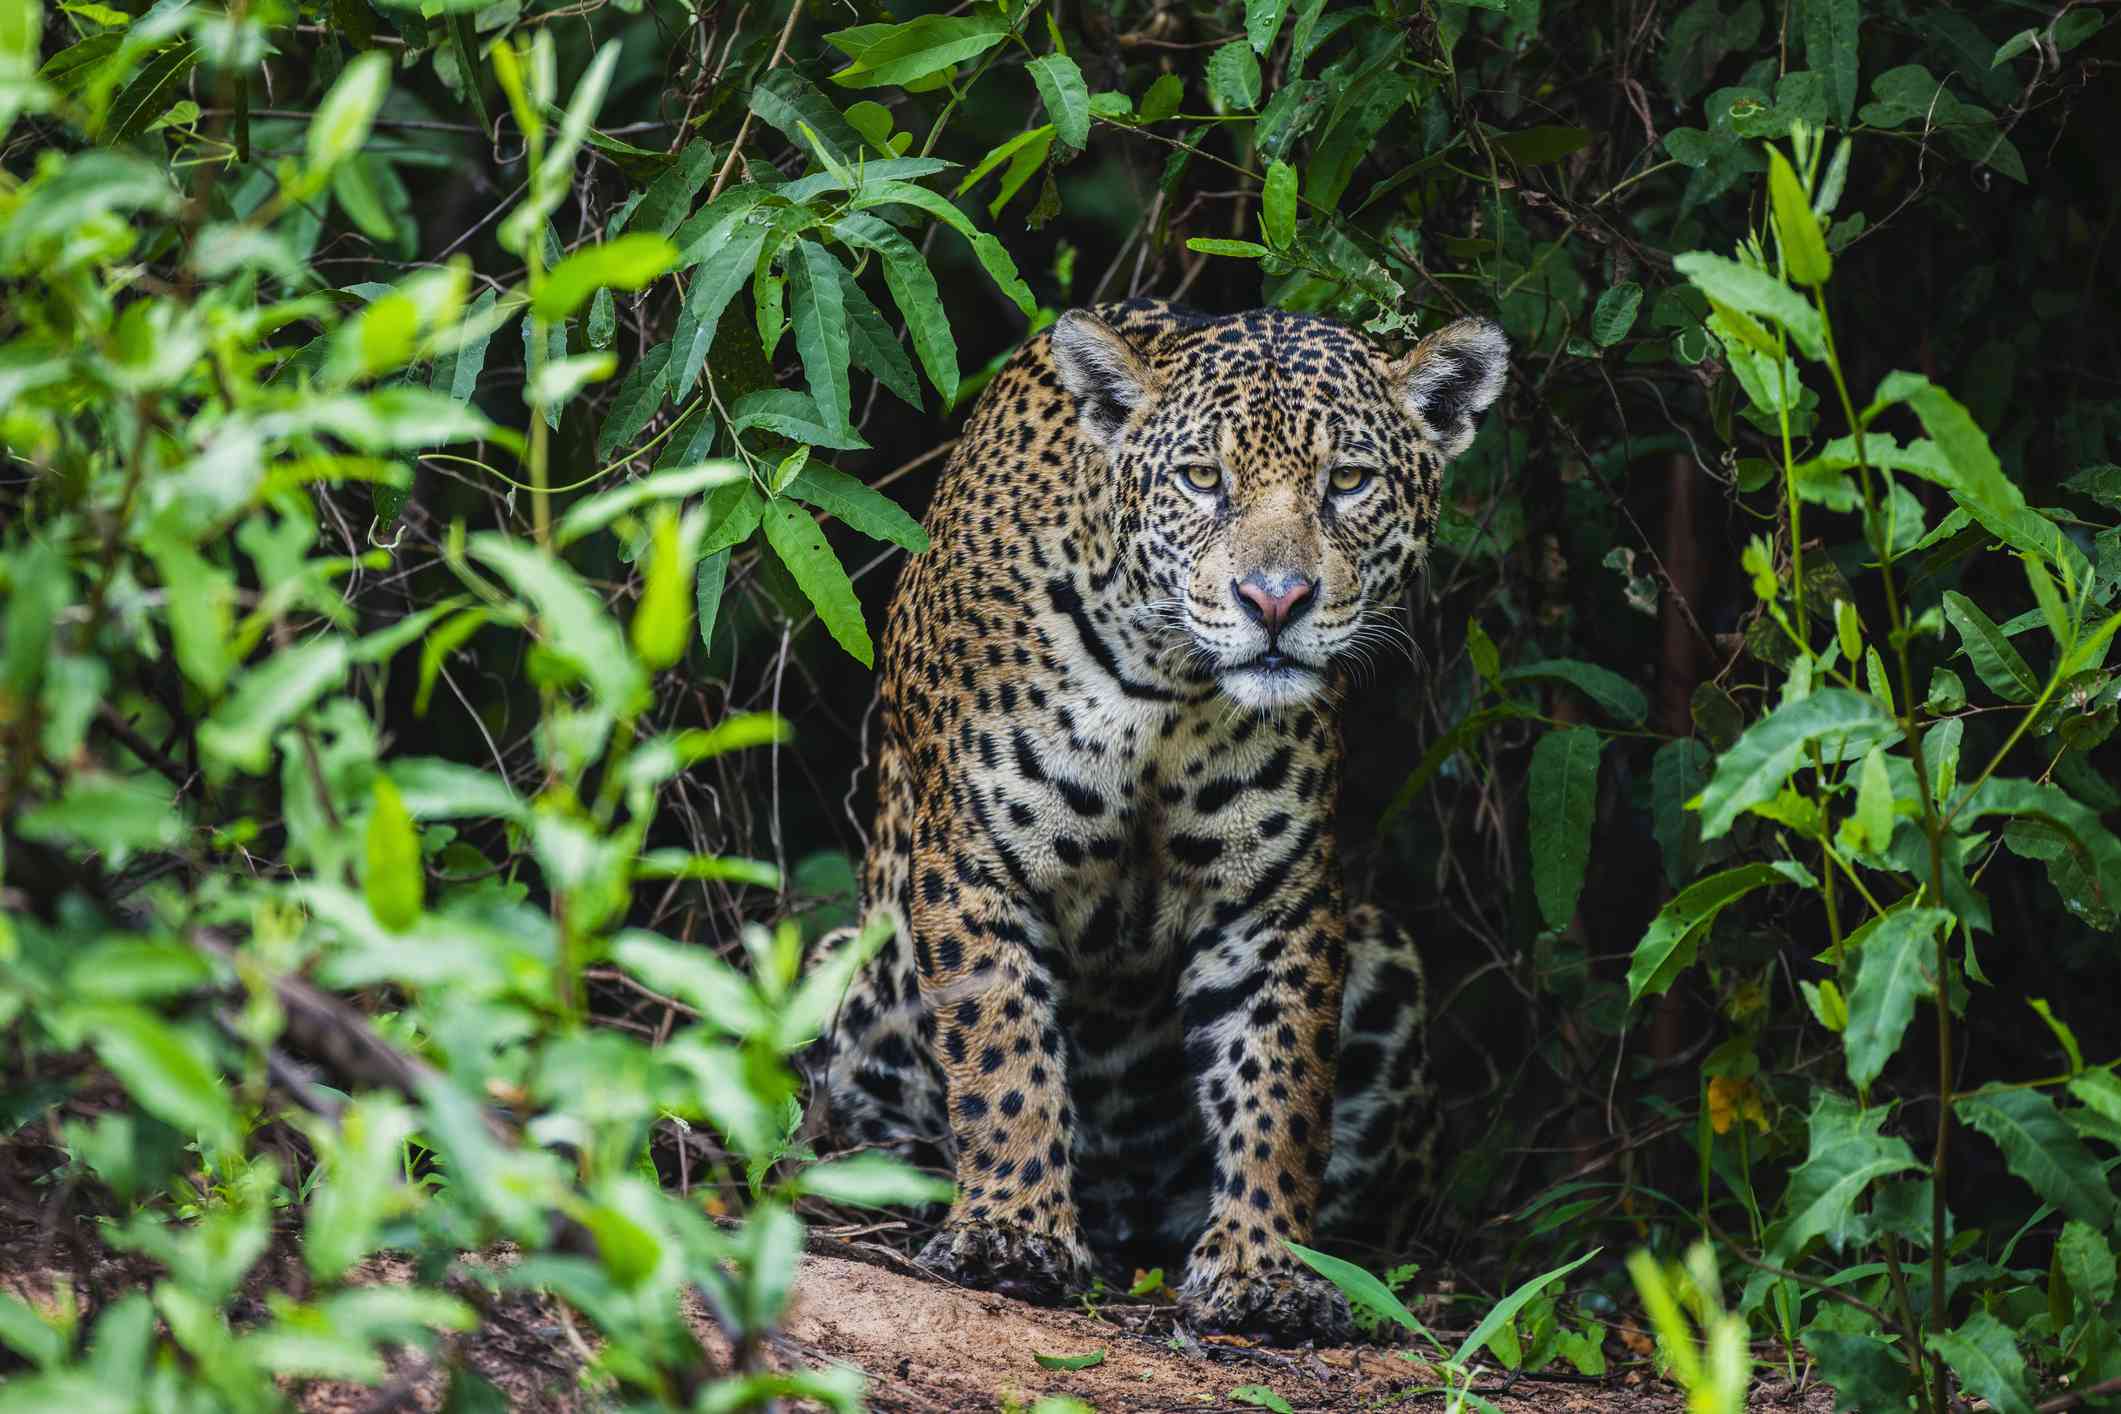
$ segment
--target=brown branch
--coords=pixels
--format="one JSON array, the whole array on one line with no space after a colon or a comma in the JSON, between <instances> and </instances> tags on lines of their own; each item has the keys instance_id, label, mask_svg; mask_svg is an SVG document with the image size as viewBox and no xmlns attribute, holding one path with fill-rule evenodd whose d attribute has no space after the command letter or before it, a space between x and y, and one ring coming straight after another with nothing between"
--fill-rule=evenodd
<instances>
[{"instance_id":1,"label":"brown branch","mask_svg":"<svg viewBox=\"0 0 2121 1414\"><path fill-rule=\"evenodd\" d=\"M747 108L729 152L709 194L708 201L710 205L723 191L738 161L753 120L753 113ZM764 72L769 72L779 64L784 57L803 7L802 0L792 0L790 11L774 51Z\"/></svg>"}]
</instances>

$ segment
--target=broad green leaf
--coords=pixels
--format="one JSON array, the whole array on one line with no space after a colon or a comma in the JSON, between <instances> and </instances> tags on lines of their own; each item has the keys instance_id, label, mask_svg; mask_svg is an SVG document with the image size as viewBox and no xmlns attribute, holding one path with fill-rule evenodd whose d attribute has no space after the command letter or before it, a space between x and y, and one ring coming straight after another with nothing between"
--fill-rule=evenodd
<instances>
[{"instance_id":1,"label":"broad green leaf","mask_svg":"<svg viewBox=\"0 0 2121 1414\"><path fill-rule=\"evenodd\" d=\"M1198 253L1243 259L1261 259L1272 253L1268 247L1254 242L1219 238L1194 237L1187 240L1187 249Z\"/></svg>"},{"instance_id":2,"label":"broad green leaf","mask_svg":"<svg viewBox=\"0 0 2121 1414\"><path fill-rule=\"evenodd\" d=\"M849 56L852 62L830 75L832 81L846 87L867 88L891 85L911 86L958 63L978 56L1006 39L1010 24L999 14L966 17L927 15L899 24L870 24L826 34L825 41Z\"/></svg>"},{"instance_id":3,"label":"broad green leaf","mask_svg":"<svg viewBox=\"0 0 2121 1414\"><path fill-rule=\"evenodd\" d=\"M1284 249L1294 241L1297 218L1297 179L1295 169L1278 158L1270 161L1263 187L1260 221L1262 233L1269 245L1276 249Z\"/></svg>"},{"instance_id":4,"label":"broad green leaf","mask_svg":"<svg viewBox=\"0 0 2121 1414\"><path fill-rule=\"evenodd\" d=\"M1634 326L1643 297L1642 286L1629 280L1611 287L1601 294L1592 312L1591 323L1592 338L1599 347L1611 347L1625 338Z\"/></svg>"},{"instance_id":5,"label":"broad green leaf","mask_svg":"<svg viewBox=\"0 0 2121 1414\"><path fill-rule=\"evenodd\" d=\"M1693 959L1699 939L1723 908L1756 888L1789 881L1770 865L1752 864L1726 870L1692 884L1666 903L1633 950L1627 978L1631 1005L1645 995L1662 994Z\"/></svg>"},{"instance_id":6,"label":"broad green leaf","mask_svg":"<svg viewBox=\"0 0 2121 1414\"><path fill-rule=\"evenodd\" d=\"M1085 1353L1068 1355L1034 1353L1035 1362L1042 1368L1060 1371L1077 1371L1102 1365L1106 1359L1106 1351L1102 1348Z\"/></svg>"},{"instance_id":7,"label":"broad green leaf","mask_svg":"<svg viewBox=\"0 0 2121 1414\"><path fill-rule=\"evenodd\" d=\"M236 588L234 576L211 563L190 546L173 540L159 540L146 546L164 588L167 621L178 665L195 686L210 698L219 695L234 665L230 649Z\"/></svg>"},{"instance_id":8,"label":"broad green leaf","mask_svg":"<svg viewBox=\"0 0 2121 1414\"><path fill-rule=\"evenodd\" d=\"M24 810L15 825L24 838L50 843L71 843L119 858L132 849L169 849L183 842L186 826L167 782L156 776L128 777L98 771L78 770L67 773L59 797L42 801Z\"/></svg>"},{"instance_id":9,"label":"broad green leaf","mask_svg":"<svg viewBox=\"0 0 2121 1414\"><path fill-rule=\"evenodd\" d=\"M2072 1219L2066 1223L2057 1243L2060 1265L2077 1299L2087 1310L2098 1311L2114 1297L2116 1286L2116 1260L2104 1233Z\"/></svg>"},{"instance_id":10,"label":"broad green leaf","mask_svg":"<svg viewBox=\"0 0 2121 1414\"><path fill-rule=\"evenodd\" d=\"M680 500L744 479L747 473L742 461L724 459L658 472L575 503L554 527L554 543L563 547L604 526L638 506L657 501Z\"/></svg>"},{"instance_id":11,"label":"broad green leaf","mask_svg":"<svg viewBox=\"0 0 2121 1414\"><path fill-rule=\"evenodd\" d=\"M672 398L681 401L688 396L704 365L722 315L751 279L768 234L763 227L744 225L729 231L726 243L707 254L706 261L692 272L692 280L673 335L668 379Z\"/></svg>"},{"instance_id":12,"label":"broad green leaf","mask_svg":"<svg viewBox=\"0 0 2121 1414\"><path fill-rule=\"evenodd\" d=\"M1856 1414L1869 1414L1873 1411L1906 1409L1913 1388L1906 1360L1892 1341L1882 1335L1856 1334L1827 1330L1815 1325L1801 1333L1802 1342L1816 1360L1818 1378L1835 1392L1834 1410Z\"/></svg>"},{"instance_id":13,"label":"broad green leaf","mask_svg":"<svg viewBox=\"0 0 2121 1414\"><path fill-rule=\"evenodd\" d=\"M680 251L665 235L637 232L576 251L547 273L531 308L539 318L552 322L570 317L595 290L606 288L637 291L674 267Z\"/></svg>"},{"instance_id":14,"label":"broad green leaf","mask_svg":"<svg viewBox=\"0 0 2121 1414\"><path fill-rule=\"evenodd\" d=\"M1954 817L1969 822L1994 814L2043 819L2064 833L2092 867L2092 884L2099 902L2109 910L2121 904L2121 841L2104 824L2098 814L2058 787L2018 779L1990 777L1974 793L1953 805Z\"/></svg>"},{"instance_id":15,"label":"broad green leaf","mask_svg":"<svg viewBox=\"0 0 2121 1414\"><path fill-rule=\"evenodd\" d=\"M1748 729L1718 760L1710 783L1699 797L1704 841L1723 836L1743 811L1775 798L1801 764L1811 743L1821 742L1840 749L1827 751L1827 760L1843 759L1851 749L1865 750L1890 739L1896 730L1894 722L1869 695L1828 687L1798 701L1787 703Z\"/></svg>"},{"instance_id":16,"label":"broad green leaf","mask_svg":"<svg viewBox=\"0 0 2121 1414\"><path fill-rule=\"evenodd\" d=\"M1895 829L1894 797L1882 748L1874 747L1866 754L1859 773L1857 804L1850 822L1862 837L1862 848L1882 853L1890 847Z\"/></svg>"},{"instance_id":17,"label":"broad green leaf","mask_svg":"<svg viewBox=\"0 0 2121 1414\"><path fill-rule=\"evenodd\" d=\"M1139 121L1145 125L1165 120L1177 113L1184 96L1184 79L1175 74L1165 74L1158 77L1144 94L1138 109Z\"/></svg>"},{"instance_id":18,"label":"broad green leaf","mask_svg":"<svg viewBox=\"0 0 2121 1414\"><path fill-rule=\"evenodd\" d=\"M1836 1253L1866 1234L1868 1218L1856 1209L1859 1200L1874 1181L1891 1174L1921 1167L1903 1139L1879 1132L1891 1113L1884 1105L1860 1111L1850 1099L1830 1092L1817 1093L1808 1121L1810 1144L1807 1160L1792 1173L1783 1202L1787 1216L1769 1247L1772 1258L1782 1264L1797 1256L1813 1239L1824 1237Z\"/></svg>"},{"instance_id":19,"label":"broad green leaf","mask_svg":"<svg viewBox=\"0 0 2121 1414\"><path fill-rule=\"evenodd\" d=\"M91 1047L142 1108L181 1131L198 1135L214 1146L234 1143L241 1131L229 1097L233 1091L213 1063L209 1049L191 1032L181 1031L150 1012L135 1006L116 1005L74 1008L65 1013L67 1022Z\"/></svg>"},{"instance_id":20,"label":"broad green leaf","mask_svg":"<svg viewBox=\"0 0 2121 1414\"><path fill-rule=\"evenodd\" d=\"M1090 119L1090 98L1086 82L1075 61L1063 54L1055 53L1030 61L1027 66L1062 148L1080 152L1087 144Z\"/></svg>"},{"instance_id":21,"label":"broad green leaf","mask_svg":"<svg viewBox=\"0 0 2121 1414\"><path fill-rule=\"evenodd\" d=\"M799 1172L794 1187L803 1194L861 1207L881 1207L951 1202L955 1195L955 1184L920 1171L899 1159L880 1153L862 1153L810 1165Z\"/></svg>"},{"instance_id":22,"label":"broad green leaf","mask_svg":"<svg viewBox=\"0 0 2121 1414\"><path fill-rule=\"evenodd\" d=\"M1262 76L1258 57L1246 41L1232 41L1215 50L1206 67L1206 79L1211 96L1226 109L1248 112L1257 106L1261 94Z\"/></svg>"},{"instance_id":23,"label":"broad green leaf","mask_svg":"<svg viewBox=\"0 0 2121 1414\"><path fill-rule=\"evenodd\" d=\"M1578 689L1612 717L1627 725L1640 725L1646 718L1648 707L1646 696L1637 686L1615 672L1599 665L1575 659L1551 659L1517 666L1502 672L1499 682L1506 687L1529 681L1563 681Z\"/></svg>"},{"instance_id":24,"label":"broad green leaf","mask_svg":"<svg viewBox=\"0 0 2121 1414\"><path fill-rule=\"evenodd\" d=\"M917 375L898 339L850 269L840 266L842 296L847 316L850 354L853 364L866 370L903 402L918 411L923 407Z\"/></svg>"},{"instance_id":25,"label":"broad green leaf","mask_svg":"<svg viewBox=\"0 0 2121 1414\"><path fill-rule=\"evenodd\" d=\"M2040 683L2024 659L1997 626L1974 602L1956 591L1947 591L1942 598L1945 616L1959 632L1966 655L1983 682L2009 702L2029 702L2038 694Z\"/></svg>"},{"instance_id":26,"label":"broad green leaf","mask_svg":"<svg viewBox=\"0 0 2121 1414\"><path fill-rule=\"evenodd\" d=\"M549 411L561 409L586 387L608 379L616 371L617 361L615 354L606 350L547 360L538 366L524 393L526 404Z\"/></svg>"},{"instance_id":27,"label":"broad green leaf","mask_svg":"<svg viewBox=\"0 0 2121 1414\"><path fill-rule=\"evenodd\" d=\"M377 774L365 834L364 892L373 915L386 930L402 933L417 923L424 909L424 876L417 830L397 788L387 775Z\"/></svg>"},{"instance_id":28,"label":"broad green leaf","mask_svg":"<svg viewBox=\"0 0 2121 1414\"><path fill-rule=\"evenodd\" d=\"M1300 1260L1331 1283L1353 1305L1381 1319L1390 1321L1440 1347L1440 1343L1384 1283L1362 1266L1284 1239L1282 1244Z\"/></svg>"},{"instance_id":29,"label":"broad green leaf","mask_svg":"<svg viewBox=\"0 0 2121 1414\"><path fill-rule=\"evenodd\" d=\"M308 182L318 185L341 162L361 150L367 139L374 119L388 90L391 64L382 51L369 51L352 58L315 110L306 136Z\"/></svg>"},{"instance_id":30,"label":"broad green leaf","mask_svg":"<svg viewBox=\"0 0 2121 1414\"><path fill-rule=\"evenodd\" d=\"M471 536L469 553L501 574L513 589L533 606L541 624L540 641L549 652L573 665L606 709L619 714L634 711L646 689L646 681L617 626L602 605L566 564L551 554L498 533L488 532Z\"/></svg>"},{"instance_id":31,"label":"broad green leaf","mask_svg":"<svg viewBox=\"0 0 2121 1414\"><path fill-rule=\"evenodd\" d=\"M931 214L953 228L969 242L982 267L1027 318L1036 314L1036 299L1022 280L1007 250L991 234L978 230L964 213L938 194L905 181L881 181L867 184L856 205L862 207L894 203L908 204Z\"/></svg>"},{"instance_id":32,"label":"broad green leaf","mask_svg":"<svg viewBox=\"0 0 2121 1414\"><path fill-rule=\"evenodd\" d=\"M685 517L682 528L677 510L666 505L659 507L651 526L650 543L642 594L629 625L629 636L637 660L652 672L670 667L682 657L690 640L691 616L695 591L694 564L697 546L706 525L700 512Z\"/></svg>"},{"instance_id":33,"label":"broad green leaf","mask_svg":"<svg viewBox=\"0 0 2121 1414\"><path fill-rule=\"evenodd\" d=\"M699 1011L703 1023L719 1032L741 1038L767 1034L773 1020L749 978L706 948L682 946L647 932L632 930L620 934L611 947L611 961L656 991L679 999Z\"/></svg>"},{"instance_id":34,"label":"broad green leaf","mask_svg":"<svg viewBox=\"0 0 2121 1414\"><path fill-rule=\"evenodd\" d=\"M731 550L725 547L703 556L699 565L696 586L696 614L702 647L712 651L713 637L726 584Z\"/></svg>"},{"instance_id":35,"label":"broad green leaf","mask_svg":"<svg viewBox=\"0 0 2121 1414\"><path fill-rule=\"evenodd\" d=\"M199 743L208 760L252 774L263 773L269 766L272 736L322 696L345 682L349 660L348 646L338 637L324 637L278 652L240 676L233 691L199 728Z\"/></svg>"},{"instance_id":36,"label":"broad green leaf","mask_svg":"<svg viewBox=\"0 0 2121 1414\"><path fill-rule=\"evenodd\" d=\"M750 111L782 133L794 147L805 152L820 151L824 160L850 168L861 159L861 137L828 97L794 66L786 65L768 72L755 84L749 99Z\"/></svg>"},{"instance_id":37,"label":"broad green leaf","mask_svg":"<svg viewBox=\"0 0 2121 1414\"><path fill-rule=\"evenodd\" d=\"M490 289L482 292L466 311L462 325L473 335L435 358L430 378L430 389L458 404L469 404L483 370L494 327L488 321L496 307L497 293Z\"/></svg>"},{"instance_id":38,"label":"broad green leaf","mask_svg":"<svg viewBox=\"0 0 2121 1414\"><path fill-rule=\"evenodd\" d=\"M387 770L405 809L414 820L478 817L520 819L525 805L502 776L441 758L399 756L390 761Z\"/></svg>"},{"instance_id":39,"label":"broad green leaf","mask_svg":"<svg viewBox=\"0 0 2121 1414\"><path fill-rule=\"evenodd\" d=\"M1710 298L1741 312L1770 319L1782 326L1807 357L1824 359L1824 325L1818 312L1800 293L1766 273L1707 252L1687 252L1675 257L1674 267Z\"/></svg>"},{"instance_id":40,"label":"broad green leaf","mask_svg":"<svg viewBox=\"0 0 2121 1414\"><path fill-rule=\"evenodd\" d=\"M1269 1387L1255 1384L1236 1387L1229 1391L1228 1398L1233 1401L1266 1409L1273 1414L1294 1414L1294 1407L1285 1399Z\"/></svg>"},{"instance_id":41,"label":"broad green leaf","mask_svg":"<svg viewBox=\"0 0 2121 1414\"><path fill-rule=\"evenodd\" d=\"M786 488L787 494L833 514L843 522L873 538L893 543L915 554L927 551L930 539L920 524L889 498L856 479L827 466L812 462L803 466Z\"/></svg>"},{"instance_id":42,"label":"broad green leaf","mask_svg":"<svg viewBox=\"0 0 2121 1414\"><path fill-rule=\"evenodd\" d=\"M1862 945L1858 973L1847 997L1848 1021L1842 1036L1850 1079L1860 1089L1867 1089L1898 1050L1918 1000L1936 997L1936 958L1934 940L1939 929L1951 927L1952 915L1942 908L1902 908L1885 915Z\"/></svg>"},{"instance_id":43,"label":"broad green leaf","mask_svg":"<svg viewBox=\"0 0 2121 1414\"><path fill-rule=\"evenodd\" d=\"M754 484L748 479L719 488L708 497L709 531L701 552L708 555L744 543L759 526L765 503Z\"/></svg>"},{"instance_id":44,"label":"broad green leaf","mask_svg":"<svg viewBox=\"0 0 2121 1414\"><path fill-rule=\"evenodd\" d=\"M2116 1221L2116 1199L2100 1164L2072 1130L2051 1098L2035 1089L2006 1089L1969 1095L1954 1102L1959 1120L1989 1137L2002 1150L2007 1168L2070 1218L2105 1230Z\"/></svg>"},{"instance_id":45,"label":"broad green leaf","mask_svg":"<svg viewBox=\"0 0 2121 1414\"><path fill-rule=\"evenodd\" d=\"M838 449L862 449L868 445L852 428L843 424L837 427L827 424L814 401L807 394L780 388L763 388L746 394L730 408L731 430L738 433L757 427L801 443Z\"/></svg>"},{"instance_id":46,"label":"broad green leaf","mask_svg":"<svg viewBox=\"0 0 2121 1414\"><path fill-rule=\"evenodd\" d=\"M1770 202L1780 251L1788 277L1801 285L1823 285L1831 275L1831 261L1822 231L1800 179L1778 146L1768 145Z\"/></svg>"},{"instance_id":47,"label":"broad green leaf","mask_svg":"<svg viewBox=\"0 0 2121 1414\"><path fill-rule=\"evenodd\" d=\"M1287 9L1287 0L1245 0L1245 27L1247 38L1256 54L1264 57L1272 47L1280 29Z\"/></svg>"},{"instance_id":48,"label":"broad green leaf","mask_svg":"<svg viewBox=\"0 0 2121 1414\"><path fill-rule=\"evenodd\" d=\"M850 337L842 287L844 268L824 247L808 239L798 241L791 253L791 321L811 396L827 425L836 429L847 426L850 412L849 373Z\"/></svg>"},{"instance_id":49,"label":"broad green leaf","mask_svg":"<svg viewBox=\"0 0 2121 1414\"><path fill-rule=\"evenodd\" d=\"M1954 1331L1926 1334L1924 1343L1946 1362L1968 1390L1981 1397L1995 1414L2034 1414L2025 1364L2011 1329L1986 1310L1978 1310Z\"/></svg>"},{"instance_id":50,"label":"broad green leaf","mask_svg":"<svg viewBox=\"0 0 2121 1414\"><path fill-rule=\"evenodd\" d=\"M1596 730L1584 727L1552 729L1539 740L1532 757L1528 788L1531 858L1535 894L1548 927L1565 928L1573 918L1590 855L1597 790L1598 767L1605 740Z\"/></svg>"},{"instance_id":51,"label":"broad green leaf","mask_svg":"<svg viewBox=\"0 0 2121 1414\"><path fill-rule=\"evenodd\" d=\"M549 144L531 183L533 194L546 193L554 197L569 188L576 156L603 102L621 51L621 44L615 40L601 45L577 84L553 140Z\"/></svg>"},{"instance_id":52,"label":"broad green leaf","mask_svg":"<svg viewBox=\"0 0 2121 1414\"><path fill-rule=\"evenodd\" d=\"M778 499L768 504L761 521L768 541L836 641L867 668L873 666L873 646L852 584L813 517L792 500Z\"/></svg>"},{"instance_id":53,"label":"broad green leaf","mask_svg":"<svg viewBox=\"0 0 2121 1414\"><path fill-rule=\"evenodd\" d=\"M834 233L848 246L876 252L884 263L884 281L914 343L914 351L945 404L957 402L957 343L942 305L942 290L935 289L935 277L912 242L874 216L855 214L834 222Z\"/></svg>"},{"instance_id":54,"label":"broad green leaf","mask_svg":"<svg viewBox=\"0 0 2121 1414\"><path fill-rule=\"evenodd\" d=\"M1652 830L1659 844L1667 884L1676 889L1693 877L1701 861L1702 851L1698 815L1685 809L1685 804L1707 784L1713 756L1706 744L1695 738L1677 738L1662 745L1651 760Z\"/></svg>"},{"instance_id":55,"label":"broad green leaf","mask_svg":"<svg viewBox=\"0 0 2121 1414\"><path fill-rule=\"evenodd\" d=\"M628 229L670 237L689 214L693 201L715 171L713 148L706 138L694 138L680 151L675 162L654 179L622 223L610 233L615 236ZM767 78L796 72L784 67L771 72Z\"/></svg>"},{"instance_id":56,"label":"broad green leaf","mask_svg":"<svg viewBox=\"0 0 2121 1414\"><path fill-rule=\"evenodd\" d=\"M1804 9L1805 65L1822 78L1828 117L1842 128L1849 126L1859 93L1859 27L1862 16L1862 0L1809 0ZM1845 167L1846 142L1835 160ZM1830 213L1834 206L1829 202L1824 209Z\"/></svg>"}]
</instances>

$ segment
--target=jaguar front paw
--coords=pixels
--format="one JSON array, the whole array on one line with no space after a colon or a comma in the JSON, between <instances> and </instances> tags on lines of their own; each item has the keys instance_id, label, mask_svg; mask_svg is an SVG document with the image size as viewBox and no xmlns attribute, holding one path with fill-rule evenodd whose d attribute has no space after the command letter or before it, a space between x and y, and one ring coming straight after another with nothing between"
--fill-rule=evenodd
<instances>
[{"instance_id":1,"label":"jaguar front paw","mask_svg":"<svg viewBox=\"0 0 2121 1414\"><path fill-rule=\"evenodd\" d=\"M915 1258L920 1266L962 1286L991 1291L1033 1304L1056 1305L1092 1284L1092 1266L1080 1245L1055 1236L979 1219L947 1222Z\"/></svg>"},{"instance_id":2,"label":"jaguar front paw","mask_svg":"<svg viewBox=\"0 0 2121 1414\"><path fill-rule=\"evenodd\" d=\"M1270 1343L1289 1345L1312 1341L1322 1345L1345 1345L1355 1340L1356 1330L1347 1300L1333 1285L1307 1271L1279 1267L1271 1269L1200 1274L1189 1278L1179 1290L1180 1317L1197 1330L1255 1337Z\"/></svg>"}]
</instances>

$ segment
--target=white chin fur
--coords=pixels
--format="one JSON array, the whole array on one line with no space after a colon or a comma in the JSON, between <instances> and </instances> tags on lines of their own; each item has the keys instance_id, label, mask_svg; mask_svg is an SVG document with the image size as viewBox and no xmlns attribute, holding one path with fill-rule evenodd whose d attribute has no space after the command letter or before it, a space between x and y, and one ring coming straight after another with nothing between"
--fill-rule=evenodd
<instances>
[{"instance_id":1,"label":"white chin fur","mask_svg":"<svg viewBox=\"0 0 2121 1414\"><path fill-rule=\"evenodd\" d=\"M1300 705L1314 699L1323 684L1318 673L1294 668L1271 670L1260 668L1244 668L1223 673L1218 681L1222 692L1238 705L1255 710L1264 711Z\"/></svg>"}]
</instances>

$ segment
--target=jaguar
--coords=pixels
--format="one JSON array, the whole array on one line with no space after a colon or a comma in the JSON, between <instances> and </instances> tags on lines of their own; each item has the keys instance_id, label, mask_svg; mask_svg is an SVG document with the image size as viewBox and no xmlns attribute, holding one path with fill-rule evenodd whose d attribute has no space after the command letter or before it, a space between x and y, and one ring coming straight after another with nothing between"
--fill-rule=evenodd
<instances>
[{"instance_id":1,"label":"jaguar","mask_svg":"<svg viewBox=\"0 0 2121 1414\"><path fill-rule=\"evenodd\" d=\"M1404 632L1395 616L1436 524L1442 472L1504 388L1509 348L1497 326L1471 317L1441 327L1397 357L1333 319L1269 309L1219 317L1135 299L1066 313L1016 352L981 396L939 481L927 520L932 546L903 569L882 638L876 817L860 879L864 915L888 915L894 940L857 973L819 1054L834 1135L951 1168L958 1194L918 1262L956 1282L1050 1303L1131 1262L1183 1255L1180 1315L1196 1327L1289 1342L1349 1336L1347 1302L1289 1251L1289 1242L1391 1242L1434 1156L1435 1112L1426 1075L1424 969L1410 936L1376 909L1347 903L1333 825L1344 763L1337 711L1362 663Z\"/></svg>"}]
</instances>

